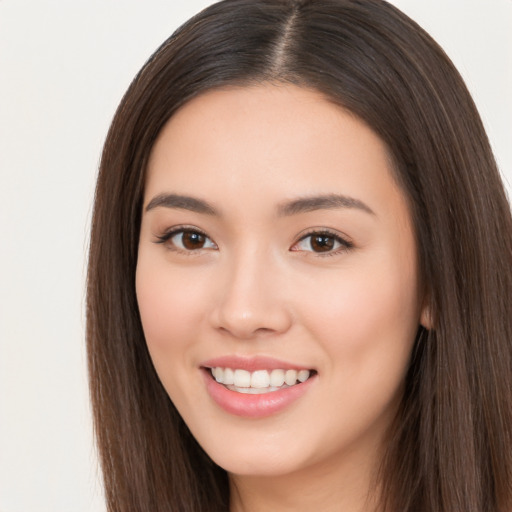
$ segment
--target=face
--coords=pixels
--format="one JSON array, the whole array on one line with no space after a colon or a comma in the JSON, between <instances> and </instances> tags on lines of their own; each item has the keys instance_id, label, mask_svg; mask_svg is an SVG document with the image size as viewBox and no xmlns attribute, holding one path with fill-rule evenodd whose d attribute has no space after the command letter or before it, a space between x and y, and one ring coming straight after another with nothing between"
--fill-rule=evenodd
<instances>
[{"instance_id":1,"label":"face","mask_svg":"<svg viewBox=\"0 0 512 512\"><path fill-rule=\"evenodd\" d=\"M137 297L148 348L161 382L196 439L216 463L235 475L276 475L325 466L335 467L347 460L374 460L397 406L412 346L422 315L416 249L406 200L395 182L385 144L363 123L313 91L292 86L261 85L208 92L186 104L165 126L152 151L146 183L136 278Z\"/></svg>"}]
</instances>

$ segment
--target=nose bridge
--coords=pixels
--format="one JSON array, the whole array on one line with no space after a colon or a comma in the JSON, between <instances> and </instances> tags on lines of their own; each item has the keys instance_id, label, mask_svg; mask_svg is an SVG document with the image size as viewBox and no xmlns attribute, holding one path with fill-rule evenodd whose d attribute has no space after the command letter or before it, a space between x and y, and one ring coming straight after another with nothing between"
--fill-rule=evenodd
<instances>
[{"instance_id":1,"label":"nose bridge","mask_svg":"<svg viewBox=\"0 0 512 512\"><path fill-rule=\"evenodd\" d=\"M222 285L218 302L215 308L214 321L217 327L241 339L251 338L259 334L272 332L276 333L286 331L289 327L291 319L280 283L282 277L276 257L268 249L252 245L248 245L230 255L224 263Z\"/></svg>"}]
</instances>

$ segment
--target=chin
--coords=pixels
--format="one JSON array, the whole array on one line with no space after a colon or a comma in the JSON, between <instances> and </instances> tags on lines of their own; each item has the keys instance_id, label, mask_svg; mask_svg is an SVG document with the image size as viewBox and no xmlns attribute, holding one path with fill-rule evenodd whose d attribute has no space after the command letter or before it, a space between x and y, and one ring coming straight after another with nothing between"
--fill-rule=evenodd
<instances>
[{"instance_id":1,"label":"chin","mask_svg":"<svg viewBox=\"0 0 512 512\"><path fill-rule=\"evenodd\" d=\"M260 432L258 428L237 432L233 430L214 437L210 435L202 438L197 437L204 450L215 463L232 475L267 477L285 476L302 470L318 463L325 457L330 457L321 443L299 431L290 429L283 430L278 428L273 432L269 429L266 433L262 425ZM330 440L328 447L333 449L335 444L327 432L325 437Z\"/></svg>"},{"instance_id":2,"label":"chin","mask_svg":"<svg viewBox=\"0 0 512 512\"><path fill-rule=\"evenodd\" d=\"M283 476L299 470L303 467L307 465L305 461L295 456L290 457L286 453L273 451L273 453L264 452L243 454L238 451L230 455L223 454L217 457L212 457L215 463L232 475L263 477L272 477Z\"/></svg>"}]
</instances>

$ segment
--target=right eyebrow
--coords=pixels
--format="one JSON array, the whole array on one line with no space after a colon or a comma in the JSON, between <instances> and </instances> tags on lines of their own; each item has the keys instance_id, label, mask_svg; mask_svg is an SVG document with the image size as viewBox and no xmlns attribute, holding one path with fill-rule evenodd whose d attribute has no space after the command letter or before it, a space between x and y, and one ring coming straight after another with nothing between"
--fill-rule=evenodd
<instances>
[{"instance_id":1,"label":"right eyebrow","mask_svg":"<svg viewBox=\"0 0 512 512\"><path fill-rule=\"evenodd\" d=\"M375 215L374 211L366 204L360 200L352 197L336 194L323 195L299 198L279 205L278 210L280 215L289 216L324 209L353 208L366 212L371 215Z\"/></svg>"},{"instance_id":2,"label":"right eyebrow","mask_svg":"<svg viewBox=\"0 0 512 512\"><path fill-rule=\"evenodd\" d=\"M159 194L151 199L145 209L146 212L158 207L189 210L197 213L209 215L218 215L218 213L213 206L204 200L188 196L177 194Z\"/></svg>"}]
</instances>

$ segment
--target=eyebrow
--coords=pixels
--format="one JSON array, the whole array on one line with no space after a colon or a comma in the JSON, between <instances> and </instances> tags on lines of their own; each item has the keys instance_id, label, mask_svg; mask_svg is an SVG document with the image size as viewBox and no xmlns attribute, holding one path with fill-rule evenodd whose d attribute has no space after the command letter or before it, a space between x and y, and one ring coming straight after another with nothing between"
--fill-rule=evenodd
<instances>
[{"instance_id":1,"label":"eyebrow","mask_svg":"<svg viewBox=\"0 0 512 512\"><path fill-rule=\"evenodd\" d=\"M322 209L334 209L347 208L360 210L375 216L375 212L367 205L363 202L355 198L337 194L328 194L301 198L283 203L278 207L278 211L281 216L290 216Z\"/></svg>"},{"instance_id":2,"label":"eyebrow","mask_svg":"<svg viewBox=\"0 0 512 512\"><path fill-rule=\"evenodd\" d=\"M355 198L337 194L322 195L300 198L282 203L278 207L278 214L281 216L291 216L303 213L324 209L333 209L348 208L360 210L372 215L375 215L374 211L367 205L363 202ZM145 208L146 212L159 207L163 207L175 209L182 209L202 214L219 216L219 213L211 204L204 200L179 194L159 194L153 198Z\"/></svg>"},{"instance_id":3,"label":"eyebrow","mask_svg":"<svg viewBox=\"0 0 512 512\"><path fill-rule=\"evenodd\" d=\"M204 200L188 196L176 194L161 194L154 197L145 208L146 212L158 207L162 207L187 210L202 214L213 215L218 215L218 214L214 207Z\"/></svg>"}]
</instances>

